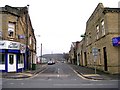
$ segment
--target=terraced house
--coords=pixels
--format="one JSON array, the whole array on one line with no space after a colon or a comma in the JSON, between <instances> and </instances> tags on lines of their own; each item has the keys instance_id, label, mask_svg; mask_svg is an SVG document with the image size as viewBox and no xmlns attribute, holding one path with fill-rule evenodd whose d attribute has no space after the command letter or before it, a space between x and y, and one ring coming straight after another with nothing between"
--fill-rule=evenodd
<instances>
[{"instance_id":1,"label":"terraced house","mask_svg":"<svg viewBox=\"0 0 120 90\"><path fill-rule=\"evenodd\" d=\"M79 48L80 46L79 57L77 54L77 58L78 56L80 60L80 65L88 67L94 68L95 64L97 68L97 69L108 73L115 74L119 73L120 67L120 33L120 8L114 8L104 7L102 3L99 3L92 14L88 20L86 24L86 30L83 38L79 45L80 45ZM94 52L93 54L93 49L96 48L97 51L96 56Z\"/></svg>"},{"instance_id":2,"label":"terraced house","mask_svg":"<svg viewBox=\"0 0 120 90\"><path fill-rule=\"evenodd\" d=\"M0 43L0 71L7 72L19 72L26 69L30 69L32 66L32 64L36 64L36 39L34 33L34 32L30 18L29 14L28 13L28 7L13 7L6 5L5 7L1 7L0 10Z\"/></svg>"}]
</instances>

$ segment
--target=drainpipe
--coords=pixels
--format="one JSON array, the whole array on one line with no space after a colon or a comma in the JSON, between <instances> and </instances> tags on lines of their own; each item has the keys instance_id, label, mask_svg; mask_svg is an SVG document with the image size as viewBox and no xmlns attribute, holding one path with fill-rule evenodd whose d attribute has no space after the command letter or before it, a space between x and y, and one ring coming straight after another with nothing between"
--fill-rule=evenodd
<instances>
[{"instance_id":1,"label":"drainpipe","mask_svg":"<svg viewBox=\"0 0 120 90\"><path fill-rule=\"evenodd\" d=\"M26 64L28 70L30 66L30 64L29 66L28 53L28 9L29 5L27 5L26 10L25 20L26 22Z\"/></svg>"}]
</instances>

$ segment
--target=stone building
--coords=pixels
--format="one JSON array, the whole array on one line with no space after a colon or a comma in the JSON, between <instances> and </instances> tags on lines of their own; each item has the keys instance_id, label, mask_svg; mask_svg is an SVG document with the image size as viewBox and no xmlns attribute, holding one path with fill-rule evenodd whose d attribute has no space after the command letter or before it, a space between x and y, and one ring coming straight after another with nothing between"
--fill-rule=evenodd
<instances>
[{"instance_id":1,"label":"stone building","mask_svg":"<svg viewBox=\"0 0 120 90\"><path fill-rule=\"evenodd\" d=\"M78 43L77 52L77 65L84 66L85 66L85 61L84 63L85 60L83 56L83 53L84 49L83 51L84 45L84 38Z\"/></svg>"},{"instance_id":2,"label":"stone building","mask_svg":"<svg viewBox=\"0 0 120 90\"><path fill-rule=\"evenodd\" d=\"M75 45L74 47L75 42L72 42L69 53L70 61L71 64L74 64L75 52L75 48L74 50Z\"/></svg>"},{"instance_id":3,"label":"stone building","mask_svg":"<svg viewBox=\"0 0 120 90\"><path fill-rule=\"evenodd\" d=\"M83 39L84 39L83 45L84 45L82 50L83 64L85 66L94 68L94 65L96 65L99 70L113 74L119 73L120 63L120 30L119 28L120 24L120 20L119 16L120 12L120 8L112 8L104 7L102 3L99 3L98 5L88 20L86 24L86 29L85 34ZM94 55L93 50L94 47L95 49L96 47L97 51L96 55ZM116 47L114 44L115 42L119 44Z\"/></svg>"},{"instance_id":4,"label":"stone building","mask_svg":"<svg viewBox=\"0 0 120 90\"><path fill-rule=\"evenodd\" d=\"M0 10L0 71L7 72L19 72L26 69L30 69L32 64L35 64L36 62L36 39L34 33L34 32L30 18L29 14L28 13L28 7L13 7L6 5L5 7L1 7Z\"/></svg>"},{"instance_id":5,"label":"stone building","mask_svg":"<svg viewBox=\"0 0 120 90\"><path fill-rule=\"evenodd\" d=\"M79 41L75 41L77 42L72 42L71 47L69 53L71 63L77 65L78 64L79 66L79 62L77 58L80 58L76 56L80 54L78 54L78 49Z\"/></svg>"}]
</instances>

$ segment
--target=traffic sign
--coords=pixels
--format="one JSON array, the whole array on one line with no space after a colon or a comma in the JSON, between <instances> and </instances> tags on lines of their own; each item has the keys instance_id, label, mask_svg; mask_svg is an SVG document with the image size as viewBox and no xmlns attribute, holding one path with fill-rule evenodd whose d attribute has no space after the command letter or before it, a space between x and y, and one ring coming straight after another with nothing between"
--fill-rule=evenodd
<instances>
[{"instance_id":1,"label":"traffic sign","mask_svg":"<svg viewBox=\"0 0 120 90\"><path fill-rule=\"evenodd\" d=\"M98 48L94 48L96 47L92 48L92 52L93 56L97 56L98 54Z\"/></svg>"},{"instance_id":2,"label":"traffic sign","mask_svg":"<svg viewBox=\"0 0 120 90\"><path fill-rule=\"evenodd\" d=\"M94 61L95 71L95 75L96 73L96 61L98 54L98 48L93 47L92 49L92 53L94 57Z\"/></svg>"}]
</instances>

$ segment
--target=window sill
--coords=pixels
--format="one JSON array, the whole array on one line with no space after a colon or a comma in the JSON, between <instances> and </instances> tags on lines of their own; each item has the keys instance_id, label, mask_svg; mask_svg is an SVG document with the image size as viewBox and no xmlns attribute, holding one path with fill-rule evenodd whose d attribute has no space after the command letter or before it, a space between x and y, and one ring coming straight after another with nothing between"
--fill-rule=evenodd
<instances>
[{"instance_id":1,"label":"window sill","mask_svg":"<svg viewBox=\"0 0 120 90\"><path fill-rule=\"evenodd\" d=\"M10 40L14 40L15 38L14 37L10 37L8 36L9 41Z\"/></svg>"}]
</instances>

